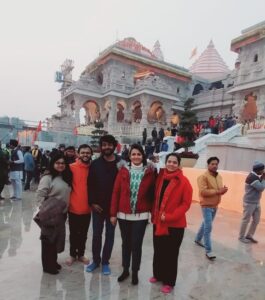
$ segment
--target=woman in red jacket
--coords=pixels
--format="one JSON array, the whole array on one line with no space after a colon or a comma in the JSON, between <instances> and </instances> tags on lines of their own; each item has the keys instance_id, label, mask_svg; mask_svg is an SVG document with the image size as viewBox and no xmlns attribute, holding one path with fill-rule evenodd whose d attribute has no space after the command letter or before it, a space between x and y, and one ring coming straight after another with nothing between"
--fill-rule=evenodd
<instances>
[{"instance_id":1,"label":"woman in red jacket","mask_svg":"<svg viewBox=\"0 0 265 300\"><path fill-rule=\"evenodd\" d=\"M130 261L132 257L132 284L137 285L138 283L138 272L140 268L142 249L142 245L145 231L152 205L153 195L153 189L155 182L155 170L153 165L147 165L147 163L143 148L137 144L131 146L129 153L129 165L127 166L124 162L120 164L120 169L116 178L112 196L111 207L111 223L115 226L117 219L118 219L122 240L122 260L123 272L118 278L119 283L124 280L129 276Z\"/></svg>"},{"instance_id":2,"label":"woman in red jacket","mask_svg":"<svg viewBox=\"0 0 265 300\"><path fill-rule=\"evenodd\" d=\"M154 225L153 244L154 248L153 265L153 276L150 280L151 284L161 280L163 284L161 291L165 293L170 293L174 287L177 275L179 249L182 242L186 225L186 219L185 214L188 210L191 204L192 198L192 188L188 179L183 174L180 168L180 157L175 153L171 153L166 156L165 165L165 169L161 169L156 182L155 196L155 200L152 212L152 222Z\"/></svg>"}]
</instances>

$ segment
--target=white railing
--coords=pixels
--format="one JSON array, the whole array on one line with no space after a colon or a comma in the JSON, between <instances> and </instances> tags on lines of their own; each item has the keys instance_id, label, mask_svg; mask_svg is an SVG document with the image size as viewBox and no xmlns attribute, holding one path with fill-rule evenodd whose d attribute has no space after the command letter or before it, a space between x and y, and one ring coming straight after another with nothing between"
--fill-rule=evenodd
<instances>
[{"instance_id":1,"label":"white railing","mask_svg":"<svg viewBox=\"0 0 265 300\"><path fill-rule=\"evenodd\" d=\"M237 136L242 136L241 132L242 124L237 124L219 134L208 134L200 138L195 141L195 146L189 148L189 151L191 151L194 153L198 153L205 149L206 148L208 143L215 142L228 142L233 138ZM170 152L164 152L160 154L160 159L164 160L165 156ZM176 151L176 153L180 153L184 151L186 149L182 148L181 148Z\"/></svg>"}]
</instances>

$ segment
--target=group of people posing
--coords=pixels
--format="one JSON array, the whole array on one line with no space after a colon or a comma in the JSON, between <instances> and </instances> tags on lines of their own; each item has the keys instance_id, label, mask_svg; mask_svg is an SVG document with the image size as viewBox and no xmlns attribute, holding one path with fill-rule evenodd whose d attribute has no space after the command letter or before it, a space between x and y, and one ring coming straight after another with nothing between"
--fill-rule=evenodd
<instances>
[{"instance_id":1,"label":"group of people posing","mask_svg":"<svg viewBox=\"0 0 265 300\"><path fill-rule=\"evenodd\" d=\"M66 262L69 266L78 261L86 264L86 272L92 272L101 266L103 275L111 275L110 260L113 247L116 223L119 224L122 241L122 264L123 270L118 278L120 283L129 277L132 271L131 281L133 285L138 285L138 273L140 269L143 241L150 214L153 225L153 275L150 279L151 283L162 282L161 292L170 294L175 284L177 276L179 251L187 224L186 219L186 213L189 209L192 201L192 187L187 177L184 176L180 166L180 157L175 153L167 154L165 161L165 168L161 168L158 175L154 164L147 162L145 152L140 144L132 144L129 150L129 162L126 162L114 153L118 142L110 135L105 135L100 138L101 157L91 161L93 153L92 148L86 144L80 145L78 149L78 157L75 162L69 165L62 153L58 153L52 157L48 169L41 178L37 192L37 197L40 202L40 208L34 219L41 229L42 261L43 271L52 274L57 274L62 267L57 261L57 253L64 252L65 240L65 223L68 214L69 227L70 255ZM203 221L195 240L196 244L205 248L207 259L215 259L211 245L211 238L212 222L222 195L226 193L228 189L223 185L221 176L217 171L219 161L216 156L208 159L208 170L198 180L200 191ZM86 241L91 218L93 230L92 247L93 262L89 262L85 254ZM102 244L102 234L105 226L105 240ZM244 221L247 226L251 216L249 212L249 219ZM260 183L264 185L264 181L258 177ZM249 238L254 234L252 227ZM254 183L252 177L250 185Z\"/></svg>"}]
</instances>

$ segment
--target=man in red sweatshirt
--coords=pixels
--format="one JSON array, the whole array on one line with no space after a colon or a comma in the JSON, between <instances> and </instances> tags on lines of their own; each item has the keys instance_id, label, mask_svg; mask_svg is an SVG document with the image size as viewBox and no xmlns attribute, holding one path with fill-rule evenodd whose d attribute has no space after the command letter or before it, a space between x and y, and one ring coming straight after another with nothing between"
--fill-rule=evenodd
<instances>
[{"instance_id":1,"label":"man in red sweatshirt","mask_svg":"<svg viewBox=\"0 0 265 300\"><path fill-rule=\"evenodd\" d=\"M85 144L79 146L78 151L78 158L76 162L69 165L73 175L72 190L70 197L68 217L69 217L70 245L70 257L66 260L66 264L70 266L76 260L88 265L89 261L84 255L85 251L85 246L87 238L87 234L90 222L91 216L91 210L87 200L88 198L87 180L89 172L89 168L93 152L90 146Z\"/></svg>"}]
</instances>

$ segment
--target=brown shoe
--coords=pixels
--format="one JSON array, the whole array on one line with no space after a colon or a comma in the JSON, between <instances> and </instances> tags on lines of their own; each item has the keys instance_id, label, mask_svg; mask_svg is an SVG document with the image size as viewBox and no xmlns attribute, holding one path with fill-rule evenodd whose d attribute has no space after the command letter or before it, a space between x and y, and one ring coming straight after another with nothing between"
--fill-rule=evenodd
<instances>
[{"instance_id":1,"label":"brown shoe","mask_svg":"<svg viewBox=\"0 0 265 300\"><path fill-rule=\"evenodd\" d=\"M71 266L74 262L76 259L74 257L70 256L71 257L67 258L66 263L68 266Z\"/></svg>"},{"instance_id":2,"label":"brown shoe","mask_svg":"<svg viewBox=\"0 0 265 300\"><path fill-rule=\"evenodd\" d=\"M88 262L90 262L88 258L84 256L82 256L78 258L78 262L79 261L86 265L90 263Z\"/></svg>"}]
</instances>

